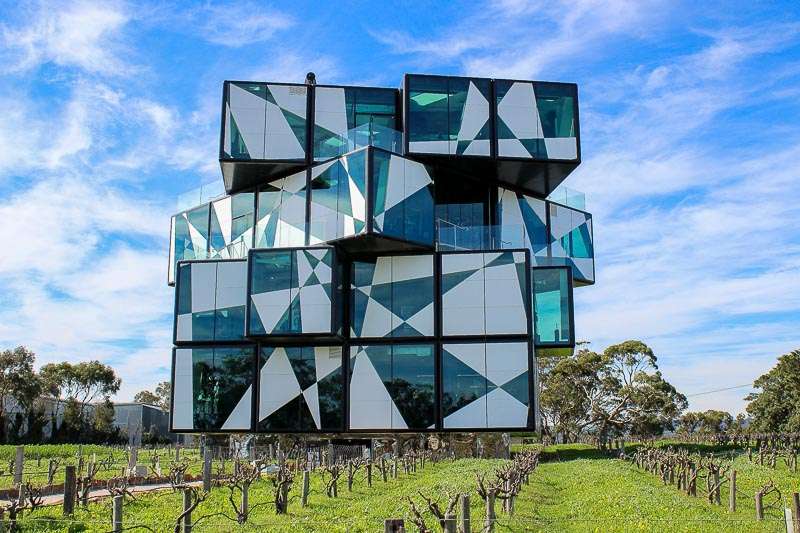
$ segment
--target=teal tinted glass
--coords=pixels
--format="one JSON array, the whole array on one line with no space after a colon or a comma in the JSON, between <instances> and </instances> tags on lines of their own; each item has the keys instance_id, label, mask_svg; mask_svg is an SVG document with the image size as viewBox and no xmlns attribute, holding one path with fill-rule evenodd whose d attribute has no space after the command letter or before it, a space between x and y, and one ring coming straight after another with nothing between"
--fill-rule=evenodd
<instances>
[{"instance_id":1,"label":"teal tinted glass","mask_svg":"<svg viewBox=\"0 0 800 533\"><path fill-rule=\"evenodd\" d=\"M571 343L573 336L570 318L571 314L571 296L569 282L569 268L533 268L532 273L535 326L535 339L537 345Z\"/></svg>"},{"instance_id":2,"label":"teal tinted glass","mask_svg":"<svg viewBox=\"0 0 800 533\"><path fill-rule=\"evenodd\" d=\"M576 98L574 86L566 84L535 82L534 87L537 107L542 127L543 138L576 137L575 118L575 108Z\"/></svg>"},{"instance_id":3,"label":"teal tinted glass","mask_svg":"<svg viewBox=\"0 0 800 533\"><path fill-rule=\"evenodd\" d=\"M424 141L449 140L448 115L448 87L447 78L438 78L422 76L409 76L408 81L409 100L408 123L408 130L409 142Z\"/></svg>"},{"instance_id":4,"label":"teal tinted glass","mask_svg":"<svg viewBox=\"0 0 800 533\"><path fill-rule=\"evenodd\" d=\"M425 429L434 424L434 351L432 345L394 345L392 355L392 380L386 387L409 428Z\"/></svg>"}]
</instances>

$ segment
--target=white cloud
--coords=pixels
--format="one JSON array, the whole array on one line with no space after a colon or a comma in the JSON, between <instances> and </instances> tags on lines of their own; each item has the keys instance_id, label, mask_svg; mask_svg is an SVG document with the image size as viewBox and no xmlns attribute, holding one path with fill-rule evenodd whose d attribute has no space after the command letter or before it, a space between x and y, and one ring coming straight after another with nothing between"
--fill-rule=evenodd
<instances>
[{"instance_id":1,"label":"white cloud","mask_svg":"<svg viewBox=\"0 0 800 533\"><path fill-rule=\"evenodd\" d=\"M248 45L262 43L272 38L276 32L290 28L295 25L294 19L284 13L272 8L266 8L261 2L236 1L232 2L209 3L186 13L187 18L197 26L197 33L199 37L213 43L236 48Z\"/></svg>"},{"instance_id":2,"label":"white cloud","mask_svg":"<svg viewBox=\"0 0 800 533\"><path fill-rule=\"evenodd\" d=\"M131 18L122 5L116 2L97 2L81 1L68 3L41 1L37 8L29 10L20 9L19 13L28 15L22 26L14 27L4 24L0 27L5 53L0 54L3 64L0 69L15 72L33 69L45 63L53 63L62 67L77 67L91 73L110 75L130 73L133 69L119 57L124 50L118 35Z\"/></svg>"},{"instance_id":3,"label":"white cloud","mask_svg":"<svg viewBox=\"0 0 800 533\"><path fill-rule=\"evenodd\" d=\"M5 345L26 344L38 354L38 364L62 360L77 361L95 358L113 365L126 383L133 375L163 377L163 368L169 367L169 343L172 290L166 287L168 216L162 209L98 183L84 183L72 176L64 175L59 178L46 179L10 198L0 209L0 246L13 252L0 261L0 284L5 288L0 300L0 344ZM137 352L162 353L162 364L140 367L137 374L128 358Z\"/></svg>"},{"instance_id":4,"label":"white cloud","mask_svg":"<svg viewBox=\"0 0 800 533\"><path fill-rule=\"evenodd\" d=\"M764 99L752 96L770 94L784 82L781 74L751 72L754 62L789 45L793 41L754 30L731 29L709 33L712 41L696 52L649 68L639 68L607 85L601 80L599 91L588 98L588 112L583 114L584 163L568 182L587 191L595 214L597 286L576 291L576 323L580 337L594 340L598 348L629 338L642 338L658 353L665 376L687 394L747 383L766 372L778 356L800 344L797 319L800 314L800 240L792 229L800 223L800 183L795 162L800 155L800 140L792 136L761 138L731 151L719 147L730 135L731 114ZM739 412L744 410L747 388L690 397L691 408L716 408Z\"/></svg>"}]
</instances>

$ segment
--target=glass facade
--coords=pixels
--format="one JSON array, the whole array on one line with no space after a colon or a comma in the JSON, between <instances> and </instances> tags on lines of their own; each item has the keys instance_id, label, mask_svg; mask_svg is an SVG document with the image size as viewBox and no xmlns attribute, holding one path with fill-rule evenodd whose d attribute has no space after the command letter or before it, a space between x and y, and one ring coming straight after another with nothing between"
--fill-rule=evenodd
<instances>
[{"instance_id":1,"label":"glass facade","mask_svg":"<svg viewBox=\"0 0 800 533\"><path fill-rule=\"evenodd\" d=\"M366 179L368 150L365 149L311 168L311 184L310 245L356 235L366 231L367 204L366 199Z\"/></svg>"},{"instance_id":2,"label":"glass facade","mask_svg":"<svg viewBox=\"0 0 800 533\"><path fill-rule=\"evenodd\" d=\"M532 274L535 342L536 346L555 345L574 345L574 338L572 330L572 293L570 283L570 272L568 268L532 268Z\"/></svg>"},{"instance_id":3,"label":"glass facade","mask_svg":"<svg viewBox=\"0 0 800 533\"><path fill-rule=\"evenodd\" d=\"M509 335L527 335L529 331L528 311L529 307L528 284L529 262L525 251L501 251L480 253L442 253L441 258L441 312L442 336Z\"/></svg>"},{"instance_id":4,"label":"glass facade","mask_svg":"<svg viewBox=\"0 0 800 533\"><path fill-rule=\"evenodd\" d=\"M222 158L244 160L300 160L305 159L306 133L307 87L298 85L253 83L235 83L227 83L227 98L225 104Z\"/></svg>"},{"instance_id":5,"label":"glass facade","mask_svg":"<svg viewBox=\"0 0 800 533\"><path fill-rule=\"evenodd\" d=\"M425 165L376 149L373 153L373 168L370 188L373 200L373 211L372 215L374 232L401 240L433 246L434 240L434 184Z\"/></svg>"},{"instance_id":6,"label":"glass facade","mask_svg":"<svg viewBox=\"0 0 800 533\"><path fill-rule=\"evenodd\" d=\"M253 233L255 221L255 193L247 192L227 196L211 203L211 213L209 247L209 258L234 259L246 257L247 251L253 246Z\"/></svg>"},{"instance_id":7,"label":"glass facade","mask_svg":"<svg viewBox=\"0 0 800 533\"><path fill-rule=\"evenodd\" d=\"M434 346L430 344L363 345L351 347L350 368L350 428L362 430L403 429L432 429L435 425L435 367Z\"/></svg>"},{"instance_id":8,"label":"glass facade","mask_svg":"<svg viewBox=\"0 0 800 533\"><path fill-rule=\"evenodd\" d=\"M350 310L351 338L385 337L414 337L434 335L434 255L421 255L386 256L367 261L353 261L351 269Z\"/></svg>"},{"instance_id":9,"label":"glass facade","mask_svg":"<svg viewBox=\"0 0 800 533\"><path fill-rule=\"evenodd\" d=\"M260 352L258 431L341 431L344 426L344 390L341 347L292 346L288 347L263 347Z\"/></svg>"},{"instance_id":10,"label":"glass facade","mask_svg":"<svg viewBox=\"0 0 800 533\"><path fill-rule=\"evenodd\" d=\"M255 351L253 347L196 347L192 348L176 348L174 356L173 430L209 431L224 430L250 430L252 413L252 391Z\"/></svg>"},{"instance_id":11,"label":"glass facade","mask_svg":"<svg viewBox=\"0 0 800 533\"><path fill-rule=\"evenodd\" d=\"M389 149L394 145L397 127L397 111L396 104L398 91L394 89L345 87L326 87L316 86L315 94L314 160L319 161L340 156L360 146L373 145Z\"/></svg>"},{"instance_id":12,"label":"glass facade","mask_svg":"<svg viewBox=\"0 0 800 533\"><path fill-rule=\"evenodd\" d=\"M487 184L469 180L458 181L452 180L439 180L435 193L435 212L437 240L440 249L451 250L478 250L491 248L490 235L486 228L489 221L489 188Z\"/></svg>"},{"instance_id":13,"label":"glass facade","mask_svg":"<svg viewBox=\"0 0 800 533\"><path fill-rule=\"evenodd\" d=\"M497 248L524 247L530 249L532 265L536 265L547 262L549 239L547 224L547 204L544 200L512 191L498 186L498 198L496 216L500 233L500 242L494 242Z\"/></svg>"},{"instance_id":14,"label":"glass facade","mask_svg":"<svg viewBox=\"0 0 800 533\"><path fill-rule=\"evenodd\" d=\"M498 156L531 159L570 160L577 159L577 128L576 124L577 100L577 88L571 84L496 80L495 85L495 99L497 122Z\"/></svg>"},{"instance_id":15,"label":"glass facade","mask_svg":"<svg viewBox=\"0 0 800 533\"><path fill-rule=\"evenodd\" d=\"M529 401L529 345L524 342L477 342L473 343L446 343L442 345L442 424L444 429L468 429L512 427L524 428L529 425L530 416Z\"/></svg>"},{"instance_id":16,"label":"glass facade","mask_svg":"<svg viewBox=\"0 0 800 533\"><path fill-rule=\"evenodd\" d=\"M486 79L407 75L408 109L406 132L410 153L452 154L490 156L491 127L489 107L490 95L490 81Z\"/></svg>"},{"instance_id":17,"label":"glass facade","mask_svg":"<svg viewBox=\"0 0 800 533\"><path fill-rule=\"evenodd\" d=\"M306 170L259 187L258 200L257 219L255 231L255 248L270 248L302 246L306 244Z\"/></svg>"},{"instance_id":18,"label":"glass facade","mask_svg":"<svg viewBox=\"0 0 800 533\"><path fill-rule=\"evenodd\" d=\"M246 293L246 261L210 261L200 262L179 263L176 296L175 342L239 341L244 339L244 333Z\"/></svg>"},{"instance_id":19,"label":"glass facade","mask_svg":"<svg viewBox=\"0 0 800 533\"><path fill-rule=\"evenodd\" d=\"M572 268L573 279L580 282L589 283L594 283L594 250L592 230L592 219L591 214L549 202L550 234L551 264L568 266Z\"/></svg>"},{"instance_id":20,"label":"glass facade","mask_svg":"<svg viewBox=\"0 0 800 533\"><path fill-rule=\"evenodd\" d=\"M201 259L206 259L208 255L209 211L209 203L178 214L172 217L171 224L172 228L171 237L168 283L173 284L175 280L175 269L178 261Z\"/></svg>"},{"instance_id":21,"label":"glass facade","mask_svg":"<svg viewBox=\"0 0 800 533\"><path fill-rule=\"evenodd\" d=\"M308 334L333 335L333 302L337 297L338 289L333 282L333 252L331 248L305 248L290 250L255 250L250 254L249 315L247 334L251 336Z\"/></svg>"}]
</instances>

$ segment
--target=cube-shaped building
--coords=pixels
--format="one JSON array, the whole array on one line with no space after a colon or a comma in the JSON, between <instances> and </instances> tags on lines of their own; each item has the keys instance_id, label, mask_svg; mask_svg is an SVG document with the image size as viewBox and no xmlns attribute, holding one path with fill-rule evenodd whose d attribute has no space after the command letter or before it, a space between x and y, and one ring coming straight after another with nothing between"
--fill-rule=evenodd
<instances>
[{"instance_id":1,"label":"cube-shaped building","mask_svg":"<svg viewBox=\"0 0 800 533\"><path fill-rule=\"evenodd\" d=\"M593 217L559 185L580 162L577 88L575 84L406 74L399 89L240 81L224 82L219 160L226 193L172 216L168 283L175 286L172 430L179 432L366 433L538 430L536 357L571 353L575 345L573 289L594 283Z\"/></svg>"}]
</instances>

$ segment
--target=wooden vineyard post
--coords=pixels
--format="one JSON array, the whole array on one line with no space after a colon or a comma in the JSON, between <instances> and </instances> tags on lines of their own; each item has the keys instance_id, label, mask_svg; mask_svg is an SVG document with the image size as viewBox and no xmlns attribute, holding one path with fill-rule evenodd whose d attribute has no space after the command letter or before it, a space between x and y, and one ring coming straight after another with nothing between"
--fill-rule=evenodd
<instances>
[{"instance_id":1,"label":"wooden vineyard post","mask_svg":"<svg viewBox=\"0 0 800 533\"><path fill-rule=\"evenodd\" d=\"M246 517L249 512L249 484L245 483L242 485L241 504L241 514Z\"/></svg>"},{"instance_id":2,"label":"wooden vineyard post","mask_svg":"<svg viewBox=\"0 0 800 533\"><path fill-rule=\"evenodd\" d=\"M123 505L124 495L118 495L113 497L112 518L112 529L113 533L121 533L123 530Z\"/></svg>"},{"instance_id":3,"label":"wooden vineyard post","mask_svg":"<svg viewBox=\"0 0 800 533\"><path fill-rule=\"evenodd\" d=\"M190 533L192 529L192 525L191 512L186 512L191 508L192 502L192 494L190 489L184 489L183 496L183 511L186 513L183 518L183 533Z\"/></svg>"},{"instance_id":4,"label":"wooden vineyard post","mask_svg":"<svg viewBox=\"0 0 800 533\"><path fill-rule=\"evenodd\" d=\"M203 469L203 490L206 492L210 492L212 487L212 456L211 451L207 446L204 451L204 455L203 460L204 460Z\"/></svg>"},{"instance_id":5,"label":"wooden vineyard post","mask_svg":"<svg viewBox=\"0 0 800 533\"><path fill-rule=\"evenodd\" d=\"M732 513L736 511L736 489L737 491L736 482L736 477L737 475L736 470L732 470L730 477L729 507L729 511Z\"/></svg>"},{"instance_id":6,"label":"wooden vineyard post","mask_svg":"<svg viewBox=\"0 0 800 533\"><path fill-rule=\"evenodd\" d=\"M368 486L372 488L372 461L368 462L366 466L367 474L367 478Z\"/></svg>"},{"instance_id":7,"label":"wooden vineyard post","mask_svg":"<svg viewBox=\"0 0 800 533\"><path fill-rule=\"evenodd\" d=\"M302 481L301 500L301 507L305 507L307 506L309 490L309 471L304 469Z\"/></svg>"},{"instance_id":8,"label":"wooden vineyard post","mask_svg":"<svg viewBox=\"0 0 800 533\"><path fill-rule=\"evenodd\" d=\"M800 533L800 493L795 492L792 496L792 505L794 520L794 533Z\"/></svg>"},{"instance_id":9,"label":"wooden vineyard post","mask_svg":"<svg viewBox=\"0 0 800 533\"><path fill-rule=\"evenodd\" d=\"M461 529L462 533L471 533L470 516L470 497L468 493L461 494L460 504L461 524Z\"/></svg>"},{"instance_id":10,"label":"wooden vineyard post","mask_svg":"<svg viewBox=\"0 0 800 533\"><path fill-rule=\"evenodd\" d=\"M23 479L24 461L24 446L17 446L16 450L14 468L14 484L17 485L21 484Z\"/></svg>"},{"instance_id":11,"label":"wooden vineyard post","mask_svg":"<svg viewBox=\"0 0 800 533\"><path fill-rule=\"evenodd\" d=\"M350 492L352 492L353 477L353 463L351 459L349 462L348 460L348 480L347 485L349 493Z\"/></svg>"},{"instance_id":12,"label":"wooden vineyard post","mask_svg":"<svg viewBox=\"0 0 800 533\"><path fill-rule=\"evenodd\" d=\"M455 515L451 513L445 514L443 529L443 533L457 533L457 523Z\"/></svg>"},{"instance_id":13,"label":"wooden vineyard post","mask_svg":"<svg viewBox=\"0 0 800 533\"><path fill-rule=\"evenodd\" d=\"M69 515L73 514L76 496L76 467L73 465L69 465L65 467L65 478L63 500L63 515Z\"/></svg>"},{"instance_id":14,"label":"wooden vineyard post","mask_svg":"<svg viewBox=\"0 0 800 533\"><path fill-rule=\"evenodd\" d=\"M405 533L404 523L404 519L386 519L384 522L384 533Z\"/></svg>"},{"instance_id":15,"label":"wooden vineyard post","mask_svg":"<svg viewBox=\"0 0 800 533\"><path fill-rule=\"evenodd\" d=\"M763 496L761 491L757 491L755 495L755 504L756 518L760 521L764 519L763 512Z\"/></svg>"},{"instance_id":16,"label":"wooden vineyard post","mask_svg":"<svg viewBox=\"0 0 800 533\"><path fill-rule=\"evenodd\" d=\"M484 531L488 532L490 533L494 531L496 518L495 507L495 491L492 489L490 489L487 495L486 502L486 514Z\"/></svg>"}]
</instances>

